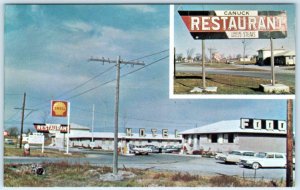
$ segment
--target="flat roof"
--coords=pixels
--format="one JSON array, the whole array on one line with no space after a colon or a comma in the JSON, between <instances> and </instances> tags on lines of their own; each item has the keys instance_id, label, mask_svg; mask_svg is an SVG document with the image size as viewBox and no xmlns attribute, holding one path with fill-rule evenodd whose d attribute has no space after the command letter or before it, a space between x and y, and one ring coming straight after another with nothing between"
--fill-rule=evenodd
<instances>
[{"instance_id":1,"label":"flat roof","mask_svg":"<svg viewBox=\"0 0 300 190\"><path fill-rule=\"evenodd\" d=\"M119 133L118 136L119 139L125 138L126 139L130 139L149 140L181 140L181 137L176 138L174 134L168 134L168 137L163 137L162 134L156 134L155 138L154 136L153 138L152 134L145 134L145 136L144 137L140 137L138 133L132 133L132 136L126 136L126 134L124 133ZM110 132L95 132L94 131L93 136L91 132L90 133L74 134L70 133L69 137L72 138L92 138L92 136L95 138L114 138L114 133Z\"/></svg>"}]
</instances>

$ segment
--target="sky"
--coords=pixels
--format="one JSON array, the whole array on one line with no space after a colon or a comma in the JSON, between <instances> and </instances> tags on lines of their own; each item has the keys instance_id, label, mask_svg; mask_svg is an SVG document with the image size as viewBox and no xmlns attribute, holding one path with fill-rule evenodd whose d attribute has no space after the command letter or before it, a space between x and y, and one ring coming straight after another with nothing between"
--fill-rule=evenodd
<instances>
[{"instance_id":1,"label":"sky","mask_svg":"<svg viewBox=\"0 0 300 190\"><path fill-rule=\"evenodd\" d=\"M120 98L119 131L124 132L126 128L132 128L135 133L140 128L146 128L146 132L150 133L150 128L167 129L172 133L176 130L181 131L223 120L239 119L243 117L267 119L286 119L286 100L246 100L214 99L207 100L169 99L169 58L168 54L169 42L169 5L5 5L4 58L5 85L4 94L5 99L4 116L4 128L15 127L20 127L21 111L19 109L22 105L24 91L26 94L25 130L33 128L33 123L67 123L66 119L50 117L50 100L70 100L71 108L70 122L90 127L92 123L92 108L95 104L95 131L112 132L114 124L114 112L115 84L116 69L113 64L88 61L91 57L104 57L113 60L119 56L126 61L135 60L144 61L147 67L127 65L122 65L121 74L126 76L121 77Z\"/></svg>"},{"instance_id":2,"label":"sky","mask_svg":"<svg viewBox=\"0 0 300 190\"><path fill-rule=\"evenodd\" d=\"M218 4L188 5L181 4L183 5L175 5L174 22L174 44L176 48L176 53L186 56L187 49L195 49L194 57L197 53L201 55L201 40L195 40L193 39L185 25L177 11L180 10L197 10L201 11L220 10L247 10L270 11L281 11L283 10L287 12L288 27L288 31L287 38L283 39L279 39L273 40L274 48L283 48L287 50L295 50L295 43L296 39L295 28L296 21L295 10L295 5L291 4L252 4L248 5L236 4L231 4L226 5ZM213 40L205 40L206 50L206 54L209 55L208 48L213 48L217 52L226 56L235 56L239 54L243 56L243 39L217 39ZM246 39L246 47L245 54L250 56L257 55L257 50L264 48L270 48L270 39Z\"/></svg>"}]
</instances>

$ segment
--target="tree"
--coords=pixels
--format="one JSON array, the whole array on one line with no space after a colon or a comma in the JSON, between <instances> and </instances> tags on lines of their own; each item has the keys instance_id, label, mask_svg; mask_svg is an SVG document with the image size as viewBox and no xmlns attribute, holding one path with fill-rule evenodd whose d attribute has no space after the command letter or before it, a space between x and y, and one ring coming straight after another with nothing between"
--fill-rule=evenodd
<instances>
[{"instance_id":1,"label":"tree","mask_svg":"<svg viewBox=\"0 0 300 190\"><path fill-rule=\"evenodd\" d=\"M192 49L188 48L186 52L187 56L187 60L192 60L192 59L194 52L194 48L190 48Z\"/></svg>"},{"instance_id":2,"label":"tree","mask_svg":"<svg viewBox=\"0 0 300 190\"><path fill-rule=\"evenodd\" d=\"M183 54L181 53L179 54L177 54L176 57L176 61L177 61L181 62L183 59Z\"/></svg>"},{"instance_id":3,"label":"tree","mask_svg":"<svg viewBox=\"0 0 300 190\"><path fill-rule=\"evenodd\" d=\"M31 129L28 128L26 134L31 135L32 135L32 133Z\"/></svg>"},{"instance_id":4,"label":"tree","mask_svg":"<svg viewBox=\"0 0 300 190\"><path fill-rule=\"evenodd\" d=\"M8 132L10 136L15 136L15 137L19 135L19 129L16 127L11 127L7 129Z\"/></svg>"}]
</instances>

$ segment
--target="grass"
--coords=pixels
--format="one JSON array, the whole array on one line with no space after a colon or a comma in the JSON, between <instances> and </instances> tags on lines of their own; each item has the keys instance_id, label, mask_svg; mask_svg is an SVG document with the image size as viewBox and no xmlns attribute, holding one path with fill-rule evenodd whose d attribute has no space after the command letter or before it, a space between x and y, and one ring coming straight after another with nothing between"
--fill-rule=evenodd
<instances>
[{"instance_id":1,"label":"grass","mask_svg":"<svg viewBox=\"0 0 300 190\"><path fill-rule=\"evenodd\" d=\"M72 153L72 155L68 155L64 154L66 152L62 152L55 150L44 150L44 153L41 152L41 149L31 149L30 153L30 157L66 157L85 157L85 155L81 153ZM4 156L24 156L23 153L24 150L19 148L16 148L16 146L6 146L5 144L4 151Z\"/></svg>"},{"instance_id":2,"label":"grass","mask_svg":"<svg viewBox=\"0 0 300 190\"><path fill-rule=\"evenodd\" d=\"M231 75L211 74L206 74L206 86L214 86L218 87L217 94L264 94L259 88L259 84L269 84L270 82L269 80L258 78L238 76ZM196 94L189 91L198 86L202 86L202 74L194 74L188 73L178 72L174 81L174 94ZM295 87L290 85L290 93L293 94L295 93ZM204 94L210 94L208 91Z\"/></svg>"},{"instance_id":3,"label":"grass","mask_svg":"<svg viewBox=\"0 0 300 190\"><path fill-rule=\"evenodd\" d=\"M135 173L135 178L124 179L123 181L108 182L99 180L99 176L113 171L111 167L99 167L86 164L81 165L77 164L72 164L65 162L61 162L59 163L44 163L43 166L46 171L45 175L38 176L32 173L30 165L14 165L8 164L4 165L4 185L7 187L84 187L159 187L235 187L264 187L285 186L283 180L274 181L262 180L250 180L232 176L203 176L186 173L167 171L169 172L163 172L150 170L134 169L130 168L125 171Z\"/></svg>"}]
</instances>

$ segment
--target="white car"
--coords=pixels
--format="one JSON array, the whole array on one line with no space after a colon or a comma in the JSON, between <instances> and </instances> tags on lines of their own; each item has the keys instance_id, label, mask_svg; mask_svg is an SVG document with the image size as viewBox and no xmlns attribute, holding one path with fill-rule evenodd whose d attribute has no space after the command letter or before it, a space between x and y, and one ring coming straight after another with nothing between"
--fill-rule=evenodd
<instances>
[{"instance_id":1,"label":"white car","mask_svg":"<svg viewBox=\"0 0 300 190\"><path fill-rule=\"evenodd\" d=\"M133 153L137 155L147 155L152 152L152 149L149 148L144 146L136 146L132 148Z\"/></svg>"},{"instance_id":2,"label":"white car","mask_svg":"<svg viewBox=\"0 0 300 190\"><path fill-rule=\"evenodd\" d=\"M218 159L224 161L226 163L239 163L242 158L247 157L254 157L255 153L256 152L250 151L235 150L233 151L232 151L226 154L220 155L219 154Z\"/></svg>"},{"instance_id":3,"label":"white car","mask_svg":"<svg viewBox=\"0 0 300 190\"><path fill-rule=\"evenodd\" d=\"M241 164L245 167L250 167L254 169L256 169L264 167L286 167L286 157L284 153L270 152L260 152L255 157L249 158L251 157L241 159L240 164Z\"/></svg>"}]
</instances>

